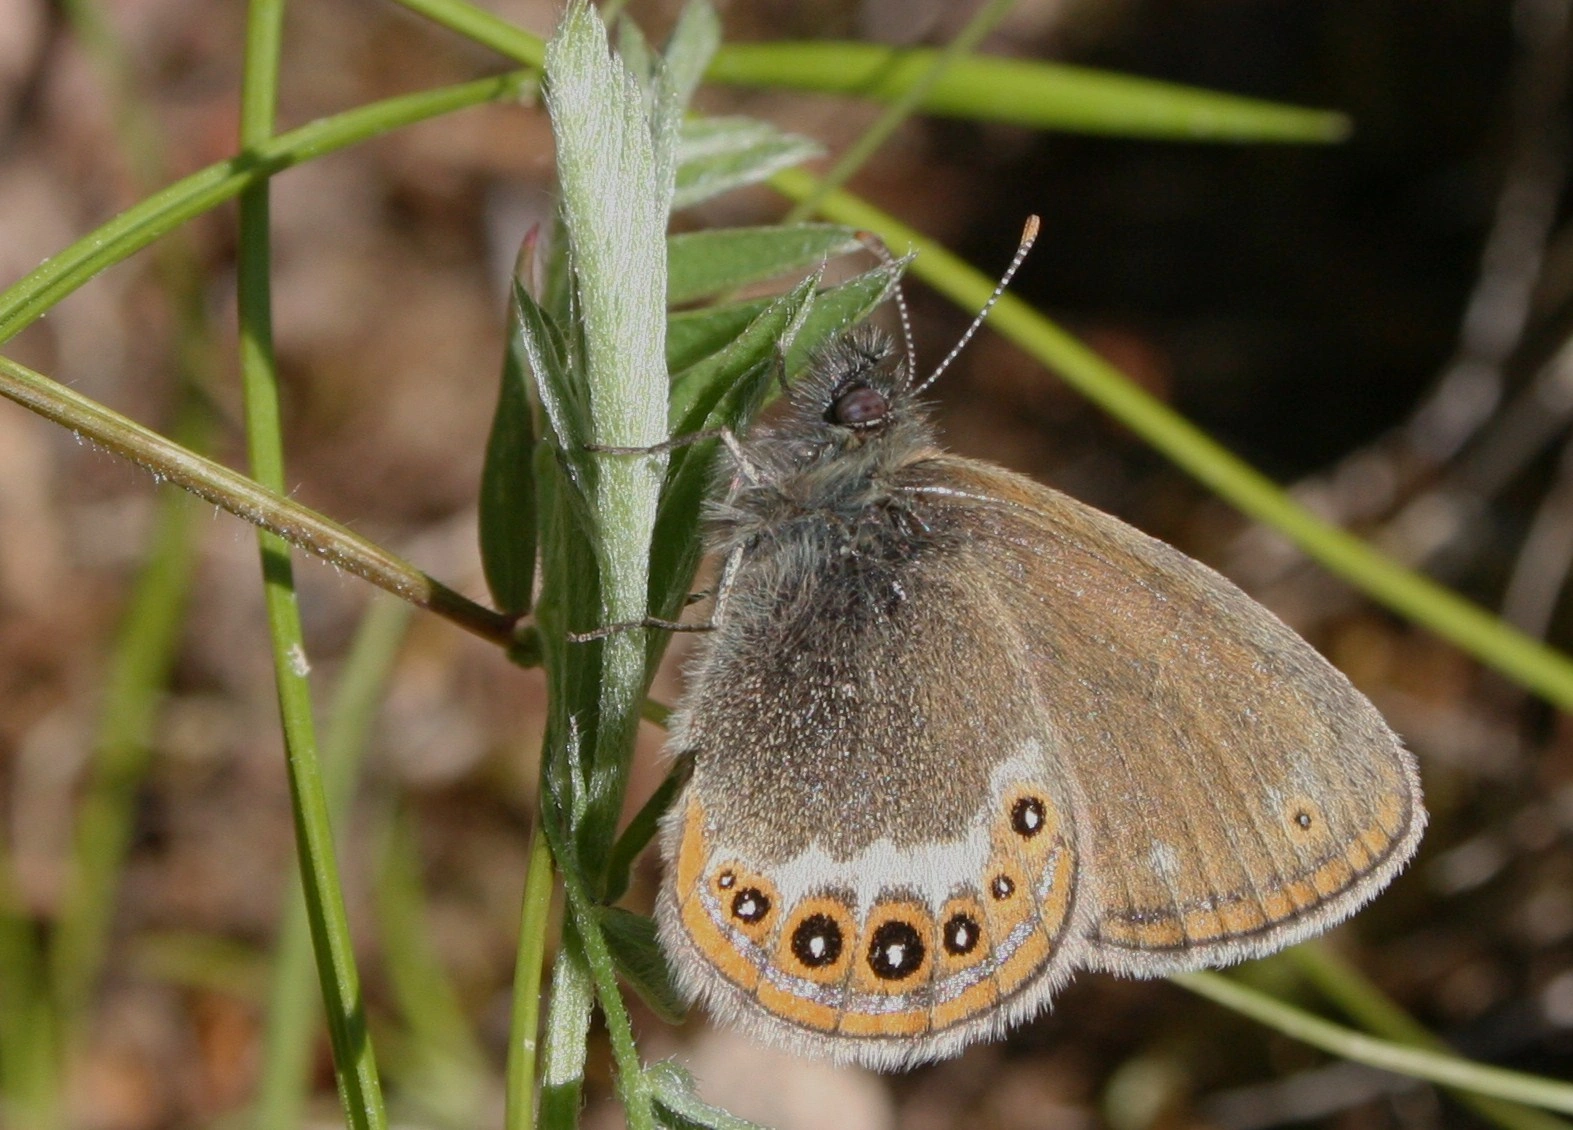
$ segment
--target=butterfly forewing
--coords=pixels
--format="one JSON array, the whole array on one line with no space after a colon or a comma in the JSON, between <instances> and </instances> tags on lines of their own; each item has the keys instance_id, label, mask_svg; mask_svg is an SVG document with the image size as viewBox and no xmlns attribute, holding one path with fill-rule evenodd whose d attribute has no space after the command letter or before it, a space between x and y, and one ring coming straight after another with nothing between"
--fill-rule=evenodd
<instances>
[{"instance_id":1,"label":"butterfly forewing","mask_svg":"<svg viewBox=\"0 0 1573 1130\"><path fill-rule=\"evenodd\" d=\"M1086 963L1146 976L1266 952L1341 920L1383 886L1413 852L1424 822L1414 762L1368 701L1330 664L1281 622L1216 572L1119 521L1047 488L987 464L944 456L914 461L900 485L927 527L970 547L974 556L965 573L1002 595L1014 645L1025 658L1047 715L1051 757L1071 790L1081 868L1079 896L1088 902Z\"/></svg>"}]
</instances>

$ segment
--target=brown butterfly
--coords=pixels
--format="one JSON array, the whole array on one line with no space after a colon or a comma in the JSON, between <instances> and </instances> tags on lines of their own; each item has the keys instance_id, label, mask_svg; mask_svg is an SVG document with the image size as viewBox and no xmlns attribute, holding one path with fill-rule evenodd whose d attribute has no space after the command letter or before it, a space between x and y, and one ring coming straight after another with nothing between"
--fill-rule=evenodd
<instances>
[{"instance_id":1,"label":"brown butterfly","mask_svg":"<svg viewBox=\"0 0 1573 1130\"><path fill-rule=\"evenodd\" d=\"M702 644L671 731L670 750L694 757L693 775L664 823L665 877L657 909L663 943L683 990L747 1031L804 1052L889 1070L952 1054L1040 1011L1078 967L1143 978L1257 957L1333 926L1374 896L1412 856L1426 821L1415 764L1371 704L1304 640L1215 571L1108 515L995 465L943 452L923 411L906 353L865 325L823 352L790 394L782 419L731 442L723 489L711 506L712 549L726 560L713 628Z\"/></svg>"}]
</instances>

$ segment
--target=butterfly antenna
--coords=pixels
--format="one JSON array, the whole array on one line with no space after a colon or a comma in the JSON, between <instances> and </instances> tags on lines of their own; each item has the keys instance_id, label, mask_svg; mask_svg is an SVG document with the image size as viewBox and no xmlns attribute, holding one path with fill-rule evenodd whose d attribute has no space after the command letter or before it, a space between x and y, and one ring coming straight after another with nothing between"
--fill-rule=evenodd
<instances>
[{"instance_id":1,"label":"butterfly antenna","mask_svg":"<svg viewBox=\"0 0 1573 1130\"><path fill-rule=\"evenodd\" d=\"M916 370L915 343L909 309L903 290L898 279L894 291L894 296L901 325L908 368L908 381ZM897 261L883 240L875 233L868 231L860 231L857 236L867 249L877 257L884 266L891 266Z\"/></svg>"},{"instance_id":2,"label":"butterfly antenna","mask_svg":"<svg viewBox=\"0 0 1573 1130\"><path fill-rule=\"evenodd\" d=\"M987 301L962 336L929 377L915 389L913 393L920 393L934 383L950 366L982 326L994 306L1029 253L1040 230L1039 216L1030 215L1026 223L1016 252Z\"/></svg>"}]
</instances>

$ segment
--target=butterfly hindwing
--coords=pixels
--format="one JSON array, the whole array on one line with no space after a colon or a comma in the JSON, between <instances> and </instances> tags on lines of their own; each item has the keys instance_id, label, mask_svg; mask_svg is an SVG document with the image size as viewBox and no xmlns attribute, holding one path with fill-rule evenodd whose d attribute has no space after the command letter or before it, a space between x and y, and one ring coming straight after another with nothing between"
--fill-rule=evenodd
<instances>
[{"instance_id":1,"label":"butterfly hindwing","mask_svg":"<svg viewBox=\"0 0 1573 1130\"><path fill-rule=\"evenodd\" d=\"M934 1058L1037 1008L1075 961L1076 840L1066 784L1056 775L1040 697L992 592L956 584L947 555L960 550L919 535L917 545L880 557L816 551L817 568L771 561L766 547L740 569L729 599L735 610L691 671L690 706L674 720L673 748L694 751L694 776L669 818L664 837L669 869L659 917L681 982L727 1014L789 1043L885 1067Z\"/></svg>"}]
</instances>

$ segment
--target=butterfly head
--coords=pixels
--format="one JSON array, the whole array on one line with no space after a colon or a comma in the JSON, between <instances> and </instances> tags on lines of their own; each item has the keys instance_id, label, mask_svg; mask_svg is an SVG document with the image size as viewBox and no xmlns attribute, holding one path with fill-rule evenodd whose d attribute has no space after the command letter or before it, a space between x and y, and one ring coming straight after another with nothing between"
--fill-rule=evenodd
<instances>
[{"instance_id":1,"label":"butterfly head","mask_svg":"<svg viewBox=\"0 0 1573 1130\"><path fill-rule=\"evenodd\" d=\"M929 436L925 413L913 390L908 359L892 339L873 326L859 325L818 353L804 376L793 385L789 396L790 408L780 431L812 449L819 458L857 451L906 447Z\"/></svg>"},{"instance_id":2,"label":"butterfly head","mask_svg":"<svg viewBox=\"0 0 1573 1130\"><path fill-rule=\"evenodd\" d=\"M818 409L823 424L850 437L868 437L882 433L893 423L893 409L898 419L905 404L903 394L909 383L906 359L899 357L891 340L870 327L861 326L845 336L818 358L814 369L817 379L801 386L810 399L809 410Z\"/></svg>"}]
</instances>

